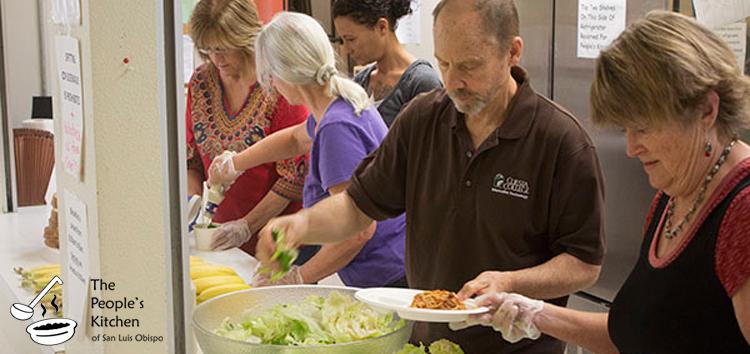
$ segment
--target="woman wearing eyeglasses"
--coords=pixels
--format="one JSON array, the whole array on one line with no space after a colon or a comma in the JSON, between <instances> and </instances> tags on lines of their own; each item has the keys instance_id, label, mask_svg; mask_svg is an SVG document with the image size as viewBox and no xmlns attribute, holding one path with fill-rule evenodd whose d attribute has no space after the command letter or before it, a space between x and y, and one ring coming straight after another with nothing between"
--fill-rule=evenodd
<instances>
[{"instance_id":1,"label":"woman wearing eyeglasses","mask_svg":"<svg viewBox=\"0 0 750 354\"><path fill-rule=\"evenodd\" d=\"M450 327L457 330L473 324L491 326L510 342L538 338L543 333L580 346L595 353L697 354L716 353L750 353L750 178L750 147L736 136L750 127L750 80L741 71L731 48L714 32L691 18L672 12L654 11L632 24L598 56L590 100L593 123L624 128L627 155L640 161L652 187L658 190L648 212L637 262L606 313L577 311L515 294L489 292L477 298L476 303L492 310Z\"/></svg>"},{"instance_id":2,"label":"woman wearing eyeglasses","mask_svg":"<svg viewBox=\"0 0 750 354\"><path fill-rule=\"evenodd\" d=\"M335 66L335 53L324 30L314 18L299 13L285 12L275 16L258 36L256 58L259 79L262 84L278 92L291 102L302 104L312 111L306 122L276 133L239 154L221 154L209 168L211 181L228 185L240 172L259 164L310 151L310 171L305 181L304 200L305 207L311 207L331 196L345 191L355 170L362 160L379 147L388 130L380 115L361 86L339 74ZM324 245L314 256L301 266L296 265L282 278L275 282L262 274L256 274L252 284L259 286L274 284L314 284L334 273L338 274L344 284L356 287L407 286L404 269L405 214L396 217L372 223L368 229L345 241Z\"/></svg>"},{"instance_id":3,"label":"woman wearing eyeglasses","mask_svg":"<svg viewBox=\"0 0 750 354\"><path fill-rule=\"evenodd\" d=\"M206 63L196 69L188 87L186 116L187 122L188 193L201 195L203 182L207 179L209 165L214 158L226 150L240 152L274 132L305 121L308 113L304 107L291 105L282 97L262 89L256 81L254 43L262 25L253 1L243 0L201 0L196 6L190 20L190 35ZM295 212L300 209L305 172L305 155L257 166L244 172L226 193L214 216L214 222L223 224L212 238L212 249L239 247L254 255L255 242L252 236L272 217Z\"/></svg>"}]
</instances>

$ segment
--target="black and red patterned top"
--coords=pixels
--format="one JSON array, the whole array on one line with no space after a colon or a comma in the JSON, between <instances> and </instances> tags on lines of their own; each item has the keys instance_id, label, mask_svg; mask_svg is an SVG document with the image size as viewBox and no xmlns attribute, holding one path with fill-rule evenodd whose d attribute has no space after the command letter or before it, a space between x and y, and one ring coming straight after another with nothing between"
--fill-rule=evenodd
<instances>
[{"instance_id":1,"label":"black and red patterned top","mask_svg":"<svg viewBox=\"0 0 750 354\"><path fill-rule=\"evenodd\" d=\"M289 105L282 96L269 93L255 83L239 112L231 112L219 78L218 72L213 64L207 63L197 68L189 84L186 110L187 126L186 130L188 169L194 169L203 173L204 178L208 176L208 169L213 159L225 150L240 152L272 133L305 122L309 112L304 107ZM293 213L301 208L302 193L306 171L306 156L300 156L295 158L261 165L246 171L239 177L227 192L214 217L215 222L222 223L243 217L270 191L293 201L282 214Z\"/></svg>"},{"instance_id":2,"label":"black and red patterned top","mask_svg":"<svg viewBox=\"0 0 750 354\"><path fill-rule=\"evenodd\" d=\"M692 226L682 234L679 246L667 254L657 257L656 250L670 197L663 192L657 193L647 219L645 236L638 261L610 308L608 328L611 339L621 353L750 353L750 346L741 332L733 305L732 298L750 278L750 158L743 161L726 176L701 210Z\"/></svg>"}]
</instances>

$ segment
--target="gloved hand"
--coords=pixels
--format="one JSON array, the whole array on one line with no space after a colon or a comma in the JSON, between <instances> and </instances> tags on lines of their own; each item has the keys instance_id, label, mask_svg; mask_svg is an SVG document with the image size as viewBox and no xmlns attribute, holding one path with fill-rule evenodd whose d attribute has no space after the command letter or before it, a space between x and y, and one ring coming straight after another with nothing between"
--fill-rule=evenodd
<instances>
[{"instance_id":1,"label":"gloved hand","mask_svg":"<svg viewBox=\"0 0 750 354\"><path fill-rule=\"evenodd\" d=\"M225 250L231 248L238 247L250 240L253 234L247 223L244 219L240 219L224 223L212 234L211 241L211 250Z\"/></svg>"},{"instance_id":2,"label":"gloved hand","mask_svg":"<svg viewBox=\"0 0 750 354\"><path fill-rule=\"evenodd\" d=\"M477 297L475 301L478 306L485 306L490 308L489 312L483 314L470 316L466 321L450 323L449 326L452 330L460 330L478 324L485 326L490 326L495 330L501 333L504 339L511 343L515 343L525 338L538 339L541 334L534 323L534 318L538 313L542 311L544 305L543 301L531 299L518 294L502 293L488 293Z\"/></svg>"},{"instance_id":3,"label":"gloved hand","mask_svg":"<svg viewBox=\"0 0 750 354\"><path fill-rule=\"evenodd\" d=\"M259 239L256 248L255 258L262 264L273 267L271 259L276 250L277 243L274 239L273 234L274 230L284 234L283 244L285 244L286 249L299 248L303 242L299 238L307 234L309 222L303 213L296 213L271 219L261 230L258 234Z\"/></svg>"},{"instance_id":4,"label":"gloved hand","mask_svg":"<svg viewBox=\"0 0 750 354\"><path fill-rule=\"evenodd\" d=\"M293 265L290 269L288 273L283 276L282 278L275 282L271 282L270 278L272 273L259 271L260 267L257 268L253 277L251 281L251 285L257 287L267 286L274 285L289 285L304 284L304 280L301 274L299 266Z\"/></svg>"},{"instance_id":5,"label":"gloved hand","mask_svg":"<svg viewBox=\"0 0 750 354\"><path fill-rule=\"evenodd\" d=\"M220 185L226 187L230 186L241 173L236 170L232 158L237 154L233 151L225 151L220 155L216 156L213 160L208 170L209 172L208 185Z\"/></svg>"}]
</instances>

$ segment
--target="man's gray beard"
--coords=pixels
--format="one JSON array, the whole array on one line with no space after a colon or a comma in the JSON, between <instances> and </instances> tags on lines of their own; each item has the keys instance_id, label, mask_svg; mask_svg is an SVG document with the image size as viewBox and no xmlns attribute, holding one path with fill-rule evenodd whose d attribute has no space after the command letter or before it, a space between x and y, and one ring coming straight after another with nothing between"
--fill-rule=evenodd
<instances>
[{"instance_id":1,"label":"man's gray beard","mask_svg":"<svg viewBox=\"0 0 750 354\"><path fill-rule=\"evenodd\" d=\"M457 110L462 113L466 115L473 115L477 114L483 110L487 106L487 102L475 95L474 97L477 98L468 104L459 104L459 100L455 99L451 93L448 94Z\"/></svg>"}]
</instances>

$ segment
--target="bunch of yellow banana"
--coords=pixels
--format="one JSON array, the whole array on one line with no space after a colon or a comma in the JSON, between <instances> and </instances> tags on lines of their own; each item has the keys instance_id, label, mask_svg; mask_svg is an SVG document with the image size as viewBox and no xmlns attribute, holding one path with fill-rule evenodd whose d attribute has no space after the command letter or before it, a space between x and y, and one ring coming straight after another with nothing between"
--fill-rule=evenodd
<instances>
[{"instance_id":1,"label":"bunch of yellow banana","mask_svg":"<svg viewBox=\"0 0 750 354\"><path fill-rule=\"evenodd\" d=\"M233 268L209 263L198 257L190 256L190 273L192 281L196 288L197 304L220 295L236 291L250 288L239 276Z\"/></svg>"},{"instance_id":2,"label":"bunch of yellow banana","mask_svg":"<svg viewBox=\"0 0 750 354\"><path fill-rule=\"evenodd\" d=\"M22 267L17 267L13 269L17 274L21 276L21 287L37 293L42 290L52 278L56 276L60 277L61 272L60 268L60 264L49 264L42 266L33 268L29 270L26 270Z\"/></svg>"},{"instance_id":3,"label":"bunch of yellow banana","mask_svg":"<svg viewBox=\"0 0 750 354\"><path fill-rule=\"evenodd\" d=\"M61 273L60 264L49 264L27 270L22 267L17 267L13 269L21 278L21 287L35 293L42 291L52 278L56 276L61 277ZM40 303L52 310L51 304L53 300L58 307L58 311L51 311L58 317L62 317L62 286L56 285L43 297Z\"/></svg>"}]
</instances>

